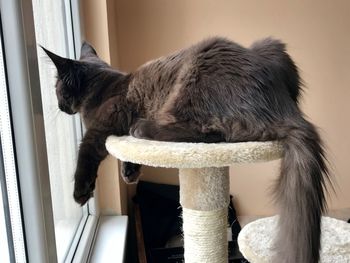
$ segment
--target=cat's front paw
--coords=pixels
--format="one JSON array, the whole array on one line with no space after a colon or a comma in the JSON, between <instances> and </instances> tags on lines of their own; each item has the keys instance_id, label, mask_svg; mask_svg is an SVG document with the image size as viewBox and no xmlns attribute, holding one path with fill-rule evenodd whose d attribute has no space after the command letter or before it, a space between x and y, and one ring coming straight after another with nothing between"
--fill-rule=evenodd
<instances>
[{"instance_id":1,"label":"cat's front paw","mask_svg":"<svg viewBox=\"0 0 350 263\"><path fill-rule=\"evenodd\" d=\"M74 187L74 191L73 196L75 201L82 206L92 197L93 197L93 193L95 186L95 181L91 182L87 181L77 181L76 179Z\"/></svg>"},{"instance_id":2,"label":"cat's front paw","mask_svg":"<svg viewBox=\"0 0 350 263\"><path fill-rule=\"evenodd\" d=\"M123 162L122 165L122 169L121 174L124 181L128 184L137 183L141 173L140 172L141 165L128 162Z\"/></svg>"}]
</instances>

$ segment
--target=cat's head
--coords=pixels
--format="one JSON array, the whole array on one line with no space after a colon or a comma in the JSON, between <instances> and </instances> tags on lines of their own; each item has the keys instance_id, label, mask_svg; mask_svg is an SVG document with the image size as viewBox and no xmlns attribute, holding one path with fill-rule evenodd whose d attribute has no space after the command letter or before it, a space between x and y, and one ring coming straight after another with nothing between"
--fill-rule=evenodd
<instances>
[{"instance_id":1,"label":"cat's head","mask_svg":"<svg viewBox=\"0 0 350 263\"><path fill-rule=\"evenodd\" d=\"M84 99L89 90L93 79L98 77L98 75L105 69L110 67L98 57L96 52L90 44L83 42L81 49L81 55L79 60L68 59L57 55L42 47L42 48L57 68L57 72L56 93L58 101L58 105L60 110L69 114L74 114L80 111Z\"/></svg>"}]
</instances>

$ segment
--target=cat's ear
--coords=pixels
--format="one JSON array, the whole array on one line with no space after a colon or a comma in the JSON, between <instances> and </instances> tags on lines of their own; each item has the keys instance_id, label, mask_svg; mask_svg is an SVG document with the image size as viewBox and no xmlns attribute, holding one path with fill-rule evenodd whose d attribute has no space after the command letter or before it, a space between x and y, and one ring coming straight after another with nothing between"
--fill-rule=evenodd
<instances>
[{"instance_id":1,"label":"cat's ear","mask_svg":"<svg viewBox=\"0 0 350 263\"><path fill-rule=\"evenodd\" d=\"M80 56L81 58L88 57L94 56L92 57L97 57L97 53L93 47L88 43L85 41L84 41L81 48L81 56Z\"/></svg>"},{"instance_id":2,"label":"cat's ear","mask_svg":"<svg viewBox=\"0 0 350 263\"><path fill-rule=\"evenodd\" d=\"M64 58L55 54L52 52L41 46L41 47L51 60L53 62L57 69L59 75L61 76L70 72L75 61L71 59Z\"/></svg>"}]
</instances>

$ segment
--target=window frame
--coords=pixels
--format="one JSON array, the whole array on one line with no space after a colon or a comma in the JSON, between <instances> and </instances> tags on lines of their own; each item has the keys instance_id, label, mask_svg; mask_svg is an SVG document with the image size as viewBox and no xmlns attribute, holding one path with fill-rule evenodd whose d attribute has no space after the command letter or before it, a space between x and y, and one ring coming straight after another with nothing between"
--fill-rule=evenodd
<instances>
[{"instance_id":1,"label":"window frame","mask_svg":"<svg viewBox=\"0 0 350 263\"><path fill-rule=\"evenodd\" d=\"M27 262L57 262L57 257L52 206L51 200L48 164L45 137L43 112L41 101L40 83L37 56L37 45L35 37L32 4L32 0L0 0L1 21L3 32L3 46L8 85L9 101L11 108L11 114L19 190L22 212ZM87 217L80 222L78 229L82 229L82 234L75 237L66 258L66 262L87 262L98 223L99 213L96 198L89 200ZM65 5L68 43L71 56L79 54L82 39L80 17L80 0L63 0ZM80 118L75 118L75 122L81 126ZM82 134L77 134L77 140L81 139Z\"/></svg>"},{"instance_id":2,"label":"window frame","mask_svg":"<svg viewBox=\"0 0 350 263\"><path fill-rule=\"evenodd\" d=\"M26 258L22 221L22 215L20 207L16 164L15 160L13 143L12 124L10 113L10 108L8 92L8 87L5 60L3 48L3 39L2 28L0 27L1 31L0 54L1 52L0 65L0 97L0 111L0 175L1 195L2 195L0 203L2 205L1 210L4 217L2 224L5 224L6 239L1 241L7 243L7 260L11 262L23 262ZM1 259L6 260L3 256L1 254Z\"/></svg>"}]
</instances>

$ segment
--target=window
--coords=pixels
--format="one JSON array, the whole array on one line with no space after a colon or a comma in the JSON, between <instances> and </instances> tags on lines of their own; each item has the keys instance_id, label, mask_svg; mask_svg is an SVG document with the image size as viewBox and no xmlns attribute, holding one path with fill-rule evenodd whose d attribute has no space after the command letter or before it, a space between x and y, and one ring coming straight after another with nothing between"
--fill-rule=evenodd
<instances>
[{"instance_id":1,"label":"window","mask_svg":"<svg viewBox=\"0 0 350 263\"><path fill-rule=\"evenodd\" d=\"M0 128L1 132L0 157L0 262L86 262L97 223L98 212L94 206L94 200L90 201L88 206L80 207L73 200L73 177L77 155L78 145L82 135L82 127L79 118L59 113L54 88L56 70L39 48L39 44L62 56L74 58L80 47L79 12L79 0L44 1L40 0L0 0L1 24L3 38L4 64L0 53L0 105L1 109Z\"/></svg>"},{"instance_id":2,"label":"window","mask_svg":"<svg viewBox=\"0 0 350 263\"><path fill-rule=\"evenodd\" d=\"M43 52L39 49L38 56L40 83L46 142L53 213L54 217L55 237L58 261L61 262L65 260L69 253L70 248L75 236L80 234L77 231L81 222L86 220L87 212L86 207L82 208L74 202L72 197L73 189L73 176L76 164L78 144L81 138L82 131L78 116L71 116L59 111L55 91L55 81L56 69ZM62 56L74 58L73 32L70 30L70 5L65 5L65 1L47 1L33 0L33 7L35 28L36 42L53 52Z\"/></svg>"}]
</instances>

